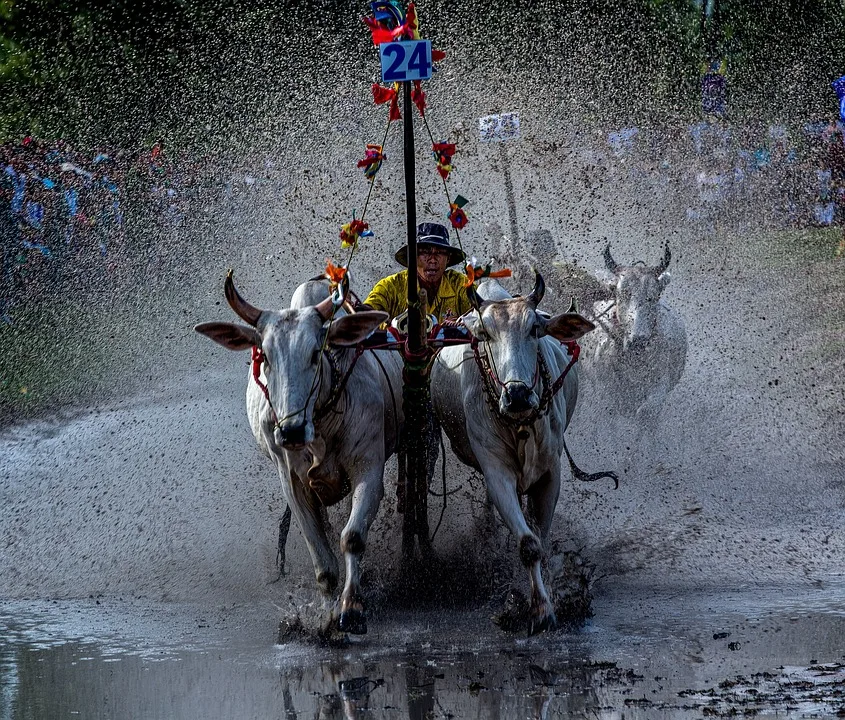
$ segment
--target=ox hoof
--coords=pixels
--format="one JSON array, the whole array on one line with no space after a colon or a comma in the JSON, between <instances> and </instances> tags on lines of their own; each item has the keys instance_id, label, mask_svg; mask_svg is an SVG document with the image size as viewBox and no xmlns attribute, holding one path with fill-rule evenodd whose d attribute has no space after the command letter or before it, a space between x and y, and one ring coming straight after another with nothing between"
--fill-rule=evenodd
<instances>
[{"instance_id":1,"label":"ox hoof","mask_svg":"<svg viewBox=\"0 0 845 720\"><path fill-rule=\"evenodd\" d=\"M338 626L342 632L358 635L363 635L367 633L367 629L366 618L362 610L355 609L351 609L342 612L339 617Z\"/></svg>"},{"instance_id":2,"label":"ox hoof","mask_svg":"<svg viewBox=\"0 0 845 720\"><path fill-rule=\"evenodd\" d=\"M539 608L532 612L529 623L528 635L535 635L540 633L554 630L557 626L557 621L554 613L551 609Z\"/></svg>"}]
</instances>

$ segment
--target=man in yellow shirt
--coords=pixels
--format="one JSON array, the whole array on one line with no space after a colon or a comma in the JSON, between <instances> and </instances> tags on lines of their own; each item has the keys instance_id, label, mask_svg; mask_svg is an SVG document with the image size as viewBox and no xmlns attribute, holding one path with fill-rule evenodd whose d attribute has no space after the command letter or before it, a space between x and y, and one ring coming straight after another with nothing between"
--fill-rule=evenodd
<instances>
[{"instance_id":1,"label":"man in yellow shirt","mask_svg":"<svg viewBox=\"0 0 845 720\"><path fill-rule=\"evenodd\" d=\"M420 289L426 290L428 301L428 312L437 317L438 322L456 318L472 309L465 287L466 276L448 267L465 261L465 252L450 245L447 227L436 223L423 223L417 226L417 238L418 256L416 269ZM408 269L382 279L375 285L360 308L387 311L390 321L407 310L407 293ZM396 261L407 268L408 250L406 244L395 253Z\"/></svg>"}]
</instances>

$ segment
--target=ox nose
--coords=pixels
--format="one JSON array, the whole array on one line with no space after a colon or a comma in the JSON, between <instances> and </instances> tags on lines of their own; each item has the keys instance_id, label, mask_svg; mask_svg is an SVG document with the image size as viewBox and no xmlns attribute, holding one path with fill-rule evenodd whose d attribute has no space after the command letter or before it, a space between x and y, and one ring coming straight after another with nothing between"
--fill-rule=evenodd
<instances>
[{"instance_id":1,"label":"ox nose","mask_svg":"<svg viewBox=\"0 0 845 720\"><path fill-rule=\"evenodd\" d=\"M308 442L307 424L304 422L287 422L280 425L278 429L281 443L283 447L300 447L304 445Z\"/></svg>"},{"instance_id":2,"label":"ox nose","mask_svg":"<svg viewBox=\"0 0 845 720\"><path fill-rule=\"evenodd\" d=\"M529 387L523 383L519 382L511 382L506 385L504 390L502 408L504 412L516 414L530 411L535 406L532 402L532 393Z\"/></svg>"}]
</instances>

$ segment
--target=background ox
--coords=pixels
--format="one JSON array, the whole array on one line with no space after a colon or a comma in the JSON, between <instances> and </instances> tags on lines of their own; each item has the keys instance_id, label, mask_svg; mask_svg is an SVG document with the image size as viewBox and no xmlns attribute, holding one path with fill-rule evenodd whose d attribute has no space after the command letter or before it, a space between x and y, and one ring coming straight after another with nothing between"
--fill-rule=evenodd
<instances>
[{"instance_id":1,"label":"background ox","mask_svg":"<svg viewBox=\"0 0 845 720\"><path fill-rule=\"evenodd\" d=\"M559 378L570 359L559 342L574 340L595 327L577 313L566 313L547 318L536 311L544 292L544 281L537 272L534 289L527 297L484 301L477 310L464 315L463 322L479 341L478 350L491 373L481 373L470 346L444 347L434 363L430 384L435 411L451 442L452 449L461 461L483 473L488 494L517 543L522 564L528 569L531 592L531 633L554 627L555 613L540 572L543 547L547 540L560 490L563 435L574 410L577 397L577 375L573 367L560 391L543 408L544 366L552 380ZM527 520L520 506L519 495L527 495Z\"/></svg>"},{"instance_id":2,"label":"background ox","mask_svg":"<svg viewBox=\"0 0 845 720\"><path fill-rule=\"evenodd\" d=\"M382 369L393 375L395 386L402 370L399 361L389 353L361 355L351 373L356 351L350 349L388 317L384 312L371 311L337 317L326 327L333 308L329 297L314 305L314 284L305 284L294 293L293 307L276 312L258 309L245 301L235 289L230 273L225 282L225 295L234 312L249 325L221 322L202 323L195 329L230 350L260 349L263 353L260 380L266 385L269 399L251 376L247 392L247 409L251 427L261 450L275 462L289 507L304 536L314 567L318 586L326 595L335 592L339 576L337 560L328 542L322 511L352 492L352 511L340 537L346 564L346 580L341 596L339 628L350 633L366 633L366 623L359 585L359 564L366 547L368 532L383 496L383 469L386 458L395 450L400 419L396 415L402 404L392 402L390 384Z\"/></svg>"},{"instance_id":3,"label":"background ox","mask_svg":"<svg viewBox=\"0 0 845 720\"><path fill-rule=\"evenodd\" d=\"M604 252L604 260L611 277L608 286L613 294L612 299L599 301L593 305L593 320L599 327L583 341L582 371L591 382L591 388L605 398L605 408L612 415L620 414L636 421L638 431L653 432L666 397L680 380L685 367L687 352L687 336L683 318L660 298L670 280L668 268L671 256L667 245L662 262L652 268L643 264L619 265L613 258L608 244Z\"/></svg>"}]
</instances>

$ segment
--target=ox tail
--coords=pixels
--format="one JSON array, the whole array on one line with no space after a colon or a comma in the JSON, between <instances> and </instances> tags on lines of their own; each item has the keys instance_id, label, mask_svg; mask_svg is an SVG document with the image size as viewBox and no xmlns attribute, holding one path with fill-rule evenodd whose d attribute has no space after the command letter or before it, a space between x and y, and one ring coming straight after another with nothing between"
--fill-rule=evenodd
<instances>
[{"instance_id":1,"label":"ox tail","mask_svg":"<svg viewBox=\"0 0 845 720\"><path fill-rule=\"evenodd\" d=\"M564 449L573 477L578 480L584 482L592 482L604 478L609 478L613 480L615 484L615 489L618 489L619 485L618 475L611 471L602 471L594 473L586 473L577 466L572 457L568 449L564 434L563 441Z\"/></svg>"}]
</instances>

